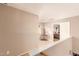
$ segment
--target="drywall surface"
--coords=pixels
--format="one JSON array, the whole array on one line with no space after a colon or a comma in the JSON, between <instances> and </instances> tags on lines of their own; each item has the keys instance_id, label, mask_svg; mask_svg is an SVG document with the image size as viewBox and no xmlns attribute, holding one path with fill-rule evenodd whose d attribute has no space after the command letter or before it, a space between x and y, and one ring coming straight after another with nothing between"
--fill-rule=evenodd
<instances>
[{"instance_id":1,"label":"drywall surface","mask_svg":"<svg viewBox=\"0 0 79 59\"><path fill-rule=\"evenodd\" d=\"M12 7L6 6L0 6L0 55L17 55L21 53L30 51L32 49L37 47L38 45L37 44L39 39L38 26L38 16L35 15L24 11L22 11L18 9Z\"/></svg>"},{"instance_id":2,"label":"drywall surface","mask_svg":"<svg viewBox=\"0 0 79 59\"><path fill-rule=\"evenodd\" d=\"M73 52L75 52L79 54L79 16L75 16L75 17L70 18L70 31L72 38L72 42Z\"/></svg>"},{"instance_id":3,"label":"drywall surface","mask_svg":"<svg viewBox=\"0 0 79 59\"><path fill-rule=\"evenodd\" d=\"M49 56L68 56L72 55L71 50L72 52L72 41L69 37L69 39L67 39L56 45L42 52L45 54Z\"/></svg>"}]
</instances>

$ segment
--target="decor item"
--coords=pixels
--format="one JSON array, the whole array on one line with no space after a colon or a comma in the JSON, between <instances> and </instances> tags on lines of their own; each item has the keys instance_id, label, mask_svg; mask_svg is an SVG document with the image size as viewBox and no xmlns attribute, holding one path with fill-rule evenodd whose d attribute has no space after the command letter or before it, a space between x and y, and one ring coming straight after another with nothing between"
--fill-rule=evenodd
<instances>
[{"instance_id":1,"label":"decor item","mask_svg":"<svg viewBox=\"0 0 79 59\"><path fill-rule=\"evenodd\" d=\"M56 41L60 39L60 25L58 24L54 24L54 32L53 33L54 41Z\"/></svg>"}]
</instances>

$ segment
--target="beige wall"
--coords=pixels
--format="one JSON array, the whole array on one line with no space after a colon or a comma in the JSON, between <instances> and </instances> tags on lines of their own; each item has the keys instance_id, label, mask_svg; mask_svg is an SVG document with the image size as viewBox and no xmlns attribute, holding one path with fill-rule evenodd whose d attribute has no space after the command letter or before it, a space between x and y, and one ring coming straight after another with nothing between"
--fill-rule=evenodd
<instances>
[{"instance_id":1,"label":"beige wall","mask_svg":"<svg viewBox=\"0 0 79 59\"><path fill-rule=\"evenodd\" d=\"M11 55L17 55L22 52L26 51L27 53L28 49L32 49L36 47L37 47L38 40L39 40L38 25L38 16L35 15L27 12L22 11L18 9L7 6L0 6L0 55L8 55L6 54Z\"/></svg>"},{"instance_id":2,"label":"beige wall","mask_svg":"<svg viewBox=\"0 0 79 59\"><path fill-rule=\"evenodd\" d=\"M75 16L75 17L70 18L70 28L72 39L73 40L72 43L73 51L79 54L79 16Z\"/></svg>"}]
</instances>

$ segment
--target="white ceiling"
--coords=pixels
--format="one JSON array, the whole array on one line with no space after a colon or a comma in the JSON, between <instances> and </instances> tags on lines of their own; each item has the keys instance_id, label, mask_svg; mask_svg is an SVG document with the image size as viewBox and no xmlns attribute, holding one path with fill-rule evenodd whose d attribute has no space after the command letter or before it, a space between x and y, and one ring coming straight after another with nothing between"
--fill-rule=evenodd
<instances>
[{"instance_id":1,"label":"white ceiling","mask_svg":"<svg viewBox=\"0 0 79 59\"><path fill-rule=\"evenodd\" d=\"M37 4L31 3L15 3L13 4L8 4L8 5L21 9L32 13L38 15L41 20L42 18L42 21L49 21L49 19L53 19L56 20L70 17L74 16L78 16L79 14L79 4L77 3L69 3L71 4L65 3L61 4L59 3L55 4L57 3L35 3Z\"/></svg>"}]
</instances>

